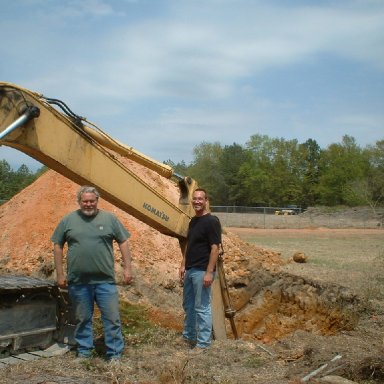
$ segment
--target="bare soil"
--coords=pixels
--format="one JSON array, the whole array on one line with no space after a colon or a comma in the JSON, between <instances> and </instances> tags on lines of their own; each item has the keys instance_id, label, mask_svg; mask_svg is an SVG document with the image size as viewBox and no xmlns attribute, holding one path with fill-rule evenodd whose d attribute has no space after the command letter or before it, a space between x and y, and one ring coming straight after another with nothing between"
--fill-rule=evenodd
<instances>
[{"instance_id":1,"label":"bare soil","mask_svg":"<svg viewBox=\"0 0 384 384\"><path fill-rule=\"evenodd\" d=\"M384 338L383 229L337 229L315 228L298 230L226 228L224 236L225 268L233 306L237 311L235 319L240 338L234 341L228 323L228 340L216 340L207 352L197 355L192 353L179 341L182 323L181 288L178 283L177 274L181 256L177 240L163 235L106 202L101 202L101 208L114 211L131 232L131 245L134 257L135 280L132 285L119 287L122 300L145 306L152 321L160 327L158 332L147 335L145 342L128 338L126 351L121 365L109 365L98 357L86 363L75 360L73 351L63 356L8 366L1 371L0 383L141 383L297 383L309 373L327 364L319 373L307 382L323 382L320 376L337 375L361 383L384 383ZM55 279L52 256L51 233L63 215L76 208L75 195L78 186L50 170L7 203L0 207L0 273L5 274L24 274ZM172 199L177 200L177 189L161 177L138 168L138 173ZM306 263L294 263L293 256L296 252L305 255ZM119 255L116 251L118 277L121 271Z\"/></svg>"}]
</instances>

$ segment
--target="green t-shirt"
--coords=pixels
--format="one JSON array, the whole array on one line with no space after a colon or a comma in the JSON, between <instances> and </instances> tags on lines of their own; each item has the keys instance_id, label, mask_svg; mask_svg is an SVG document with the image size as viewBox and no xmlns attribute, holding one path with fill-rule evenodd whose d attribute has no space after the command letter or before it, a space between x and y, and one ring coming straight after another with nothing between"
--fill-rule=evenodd
<instances>
[{"instance_id":1,"label":"green t-shirt","mask_svg":"<svg viewBox=\"0 0 384 384\"><path fill-rule=\"evenodd\" d=\"M117 243L121 243L129 238L130 234L114 214L104 211L99 210L95 216L87 216L83 214L80 209L69 214L63 218L55 230L51 238L54 243L62 246L66 243L68 244L67 263L67 279L69 284L82 284L111 283L115 282L113 243L114 239Z\"/></svg>"}]
</instances>

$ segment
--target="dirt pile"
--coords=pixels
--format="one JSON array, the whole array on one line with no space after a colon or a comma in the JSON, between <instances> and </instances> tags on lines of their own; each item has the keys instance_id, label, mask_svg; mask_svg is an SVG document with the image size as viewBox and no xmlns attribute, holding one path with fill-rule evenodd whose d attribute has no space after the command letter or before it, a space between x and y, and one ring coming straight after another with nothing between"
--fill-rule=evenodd
<instances>
[{"instance_id":1,"label":"dirt pile","mask_svg":"<svg viewBox=\"0 0 384 384\"><path fill-rule=\"evenodd\" d=\"M225 269L234 308L239 312L236 318L237 325L244 338L255 338L266 342L275 340L298 329L325 334L335 332L335 323L345 325L344 309L356 304L356 298L350 293L317 286L312 282L280 274L278 269L284 262L279 253L256 247L241 240L235 235L225 231L223 238L225 252ZM34 183L22 191L7 203L0 207L0 226L2 230L0 238L0 274L16 273L54 279L55 275L50 237L59 220L67 213L77 208L76 193L79 186L53 171L48 171ZM178 279L178 270L181 258L181 254L178 241L162 234L105 201L101 199L100 208L114 212L131 232L130 244L132 249L135 278L132 285L119 287L122 297L132 302L145 304L152 308L156 321L178 329L181 325L181 289ZM176 202L178 197L178 190L172 182L137 165L129 164L135 171L150 184L170 199ZM119 255L116 249L118 279L121 271ZM337 294L337 299L329 301L328 295L333 297ZM294 313L295 320L291 320Z\"/></svg>"}]
</instances>

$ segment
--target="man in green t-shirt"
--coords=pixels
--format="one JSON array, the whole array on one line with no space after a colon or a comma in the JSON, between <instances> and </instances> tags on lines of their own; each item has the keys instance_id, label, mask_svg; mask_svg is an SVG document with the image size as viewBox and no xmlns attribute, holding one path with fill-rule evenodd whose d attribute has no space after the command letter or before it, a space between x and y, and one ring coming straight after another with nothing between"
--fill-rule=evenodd
<instances>
[{"instance_id":1,"label":"man in green t-shirt","mask_svg":"<svg viewBox=\"0 0 384 384\"><path fill-rule=\"evenodd\" d=\"M60 221L51 238L54 244L54 257L58 286L64 288L68 285L68 291L75 313L77 323L75 333L75 338L77 345L77 353L79 357L90 358L94 349L92 320L94 303L99 307L103 324L107 360L120 358L124 349L124 340L122 334L119 310L118 293L115 282L113 241L117 242L122 256L124 276L124 283L129 284L132 280L131 255L128 241L129 233L114 214L97 209L99 193L94 187L84 186L76 193L80 209L68 214ZM64 246L66 242L68 246L67 257L67 279L66 281L63 266Z\"/></svg>"}]
</instances>

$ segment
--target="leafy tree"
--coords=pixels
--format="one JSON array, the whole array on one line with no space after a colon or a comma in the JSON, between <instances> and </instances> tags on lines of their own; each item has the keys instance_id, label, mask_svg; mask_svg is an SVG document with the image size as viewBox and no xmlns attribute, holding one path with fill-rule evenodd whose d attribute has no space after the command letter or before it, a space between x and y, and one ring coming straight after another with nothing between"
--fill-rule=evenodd
<instances>
[{"instance_id":1,"label":"leafy tree","mask_svg":"<svg viewBox=\"0 0 384 384\"><path fill-rule=\"evenodd\" d=\"M0 163L0 200L5 200L9 199L12 195L11 186L11 177L12 173L11 168L7 161L5 160L1 160Z\"/></svg>"},{"instance_id":2,"label":"leafy tree","mask_svg":"<svg viewBox=\"0 0 384 384\"><path fill-rule=\"evenodd\" d=\"M188 167L184 161L178 162L180 163L175 163L169 159L170 160L164 161L164 163L172 168L174 172L175 173L181 176L187 176L188 174Z\"/></svg>"},{"instance_id":3,"label":"leafy tree","mask_svg":"<svg viewBox=\"0 0 384 384\"><path fill-rule=\"evenodd\" d=\"M372 196L373 201L383 202L384 198L384 140L376 142L375 146L368 146L367 150L369 154L370 170L368 175L369 185L371 190Z\"/></svg>"},{"instance_id":4,"label":"leafy tree","mask_svg":"<svg viewBox=\"0 0 384 384\"><path fill-rule=\"evenodd\" d=\"M266 205L273 206L286 204L297 203L301 197L302 192L301 187L301 181L302 173L300 170L302 163L299 146L297 140L293 140L287 141L281 138L276 138L272 139L267 136L257 135L253 135L247 144L247 148L253 153L252 162L243 166L241 171L244 177L246 175L250 178L249 182L245 181L243 184L248 186L252 189L254 198L258 201L264 201Z\"/></svg>"},{"instance_id":5,"label":"leafy tree","mask_svg":"<svg viewBox=\"0 0 384 384\"><path fill-rule=\"evenodd\" d=\"M0 160L0 200L3 201L8 200L16 194L34 181L41 173L45 171L43 167L34 174L29 170L27 166L23 164L16 172L12 170L10 166L6 160Z\"/></svg>"},{"instance_id":6,"label":"leafy tree","mask_svg":"<svg viewBox=\"0 0 384 384\"><path fill-rule=\"evenodd\" d=\"M326 150L322 151L320 161L320 173L319 182L317 190L319 197L318 203L331 206L338 205L351 204L348 200L350 194L348 186L352 182L361 179L368 170L369 164L361 149L356 143L355 139L351 136L345 135L340 144L331 144Z\"/></svg>"},{"instance_id":7,"label":"leafy tree","mask_svg":"<svg viewBox=\"0 0 384 384\"><path fill-rule=\"evenodd\" d=\"M347 204L351 206L369 205L374 212L377 205L379 201L374 199L371 186L369 181L367 177L363 177L358 179L352 180L346 183L344 194Z\"/></svg>"},{"instance_id":8,"label":"leafy tree","mask_svg":"<svg viewBox=\"0 0 384 384\"><path fill-rule=\"evenodd\" d=\"M242 165L247 162L250 157L250 152L244 149L241 145L234 143L233 145L225 146L221 153L219 161L219 171L223 185L219 195L218 199L223 205L225 201L227 205L236 205L238 206L245 205L246 201L246 192L242 187L240 181L241 175L240 170Z\"/></svg>"},{"instance_id":9,"label":"leafy tree","mask_svg":"<svg viewBox=\"0 0 384 384\"><path fill-rule=\"evenodd\" d=\"M298 202L301 197L301 180L302 176L299 170L300 162L299 149L297 140L273 139L272 144L275 149L274 160L273 158L271 175L272 187L272 191L271 191L275 205L286 205Z\"/></svg>"},{"instance_id":10,"label":"leafy tree","mask_svg":"<svg viewBox=\"0 0 384 384\"><path fill-rule=\"evenodd\" d=\"M41 175L49 170L50 169L46 166L42 166L42 167L38 169L36 173L34 174L35 178L36 179L41 176Z\"/></svg>"},{"instance_id":11,"label":"leafy tree","mask_svg":"<svg viewBox=\"0 0 384 384\"><path fill-rule=\"evenodd\" d=\"M360 179L353 180L347 184L346 193L350 205L369 205L375 214L376 212L376 207L384 201L384 140L377 142L375 146L368 146L364 151L369 163L369 169Z\"/></svg>"},{"instance_id":12,"label":"leafy tree","mask_svg":"<svg viewBox=\"0 0 384 384\"><path fill-rule=\"evenodd\" d=\"M241 180L242 186L248 190L248 194L247 201L252 205L269 205L272 203L270 194L271 188L271 182L270 175L272 167L273 152L272 145L272 140L266 135L261 135L257 134L251 136L250 140L246 143L246 148L251 152L251 157L247 163L243 164L240 170Z\"/></svg>"},{"instance_id":13,"label":"leafy tree","mask_svg":"<svg viewBox=\"0 0 384 384\"><path fill-rule=\"evenodd\" d=\"M21 190L31 183L35 180L35 175L31 172L27 166L23 164L20 167L14 174L13 178L15 185L16 183L15 188L19 190Z\"/></svg>"},{"instance_id":14,"label":"leafy tree","mask_svg":"<svg viewBox=\"0 0 384 384\"><path fill-rule=\"evenodd\" d=\"M320 159L321 155L321 149L317 142L313 139L309 139L299 146L299 151L302 162L301 166L298 171L302 173L302 196L300 204L305 207L310 206L314 206L316 203L318 198L317 193L317 186L319 182L320 173L319 164Z\"/></svg>"},{"instance_id":15,"label":"leafy tree","mask_svg":"<svg viewBox=\"0 0 384 384\"><path fill-rule=\"evenodd\" d=\"M220 166L219 166L222 149L221 145L217 142L212 144L204 142L194 148L193 152L194 156L194 160L188 169L189 175L197 181L199 186L207 189L210 199L211 205L220 205L224 203L220 198L223 186L225 185L220 172Z\"/></svg>"},{"instance_id":16,"label":"leafy tree","mask_svg":"<svg viewBox=\"0 0 384 384\"><path fill-rule=\"evenodd\" d=\"M244 199L244 206L265 206L269 204L266 193L268 182L268 176L266 172L260 167L255 155L252 152L249 160L242 164L239 170L239 188L243 189Z\"/></svg>"}]
</instances>

